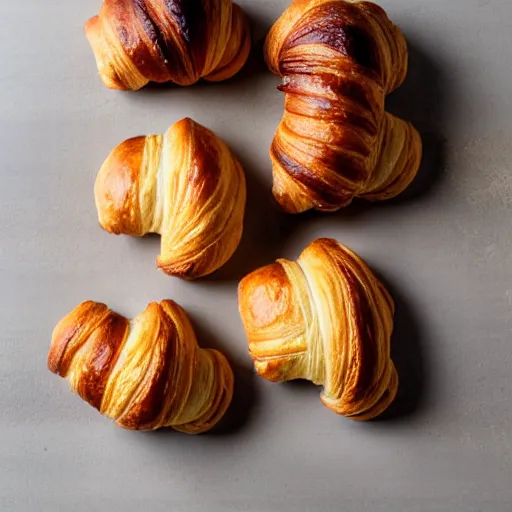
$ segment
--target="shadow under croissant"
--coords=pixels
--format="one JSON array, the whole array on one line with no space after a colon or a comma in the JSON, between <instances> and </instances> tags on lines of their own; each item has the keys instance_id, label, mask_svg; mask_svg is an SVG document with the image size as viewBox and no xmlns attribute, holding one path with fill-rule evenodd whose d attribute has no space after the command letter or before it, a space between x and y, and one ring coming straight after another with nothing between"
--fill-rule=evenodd
<instances>
[{"instance_id":1,"label":"shadow under croissant","mask_svg":"<svg viewBox=\"0 0 512 512\"><path fill-rule=\"evenodd\" d=\"M237 155L246 172L247 190L247 203L242 238L238 247L231 259L221 268L211 275L205 277L205 281L216 282L238 282L249 273L262 266L267 265L283 255L282 250L289 236L290 232L297 220L283 213L275 202L271 192L270 172L267 180L265 180L251 162L244 159L242 155Z\"/></svg>"},{"instance_id":2,"label":"shadow under croissant","mask_svg":"<svg viewBox=\"0 0 512 512\"><path fill-rule=\"evenodd\" d=\"M232 401L224 416L216 426L204 434L209 435L229 435L241 430L249 423L254 409L258 403L258 396L256 384L256 375L250 362L244 363L237 361L235 357L231 356L229 350L226 346L219 342L217 338L205 324L197 316L189 313L199 344L203 348L209 348L218 350L224 354L229 361L234 374L234 391Z\"/></svg>"},{"instance_id":3,"label":"shadow under croissant","mask_svg":"<svg viewBox=\"0 0 512 512\"><path fill-rule=\"evenodd\" d=\"M417 176L407 190L397 197L395 201L405 202L433 193L443 180L445 174L446 156L446 145L449 135L444 131L448 105L452 102L450 96L454 96L454 91L448 85L440 63L419 44L405 34L408 38L409 60L408 74L404 83L393 93L387 99L386 108L391 113L411 122L419 132L422 138L423 146L423 153L422 162Z\"/></svg>"},{"instance_id":4,"label":"shadow under croissant","mask_svg":"<svg viewBox=\"0 0 512 512\"><path fill-rule=\"evenodd\" d=\"M399 379L399 386L396 398L385 412L373 421L398 421L404 419L410 419L421 412L428 400L429 388L429 358L425 348L425 335L426 331L422 324L421 315L416 311L410 298L403 295L399 289L376 272L378 277L389 291L395 302L394 328L391 340L391 357L398 373Z\"/></svg>"}]
</instances>

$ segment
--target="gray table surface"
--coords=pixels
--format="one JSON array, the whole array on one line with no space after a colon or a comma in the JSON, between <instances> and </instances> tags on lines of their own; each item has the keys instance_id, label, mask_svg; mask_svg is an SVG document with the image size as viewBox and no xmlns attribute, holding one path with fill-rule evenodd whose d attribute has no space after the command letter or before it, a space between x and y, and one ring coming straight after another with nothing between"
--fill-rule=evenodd
<instances>
[{"instance_id":1,"label":"gray table surface","mask_svg":"<svg viewBox=\"0 0 512 512\"><path fill-rule=\"evenodd\" d=\"M2 158L0 184L0 510L5 511L269 511L506 511L512 508L512 315L512 173L512 3L508 0L381 0L393 20L403 29L410 43L410 74L405 86L388 100L389 109L413 121L424 137L425 159L419 179L403 198L386 204L356 207L342 214L287 217L280 214L271 201L268 147L282 112L283 96L275 88L279 81L254 61L238 78L222 84L121 93L106 90L100 82L81 25L99 9L100 1L30 0L19 2L0 0L0 118ZM281 256L294 257L317 236L333 236L357 251L385 279L397 302L393 354L401 374L401 390L393 414L385 420L361 424L338 417L320 404L318 387L299 384L274 385L254 376L237 310L236 287L240 276ZM191 437L176 433L136 433L121 430L68 391L67 383L46 371L46 356L54 324L83 299L96 299L129 316L139 314L149 301L173 297L190 312L203 344L223 348L235 365L238 385L231 423L216 434ZM185 115L208 126L227 141L243 162L248 176L249 209L244 240L233 261L215 276L190 284L160 274L153 263L160 246L158 237L139 240L108 235L98 227L92 191L96 172L111 148L129 136L160 132ZM239 1L251 17L257 42L287 5L286 0Z\"/></svg>"}]
</instances>

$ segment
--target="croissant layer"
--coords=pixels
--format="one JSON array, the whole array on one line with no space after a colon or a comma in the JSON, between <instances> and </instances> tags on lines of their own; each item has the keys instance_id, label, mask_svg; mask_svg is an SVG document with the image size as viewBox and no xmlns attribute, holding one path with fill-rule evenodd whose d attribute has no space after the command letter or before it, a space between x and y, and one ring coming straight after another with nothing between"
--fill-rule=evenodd
<instances>
[{"instance_id":1,"label":"croissant layer","mask_svg":"<svg viewBox=\"0 0 512 512\"><path fill-rule=\"evenodd\" d=\"M421 159L422 147L420 136L410 123L384 112L385 96L401 85L407 74L408 56L405 38L398 28L391 23L383 9L369 1L347 0L296 0L273 26L265 42L265 57L271 71L282 77L281 91L285 93L285 111L271 146L270 154L273 166L273 192L278 202L288 213L298 213L311 209L334 211L348 204L358 196L373 201L392 198L406 189L417 173Z\"/></svg>"},{"instance_id":2,"label":"croissant layer","mask_svg":"<svg viewBox=\"0 0 512 512\"><path fill-rule=\"evenodd\" d=\"M367 266L356 254L332 239L318 239L306 248L296 262L282 259L273 264L255 271L243 279L239 286L239 309L249 344L249 350L259 375L273 382L306 379L323 386L322 402L336 413L358 420L367 420L379 415L391 404L397 392L398 377L390 355L390 339L393 327L394 303L388 292Z\"/></svg>"},{"instance_id":3,"label":"croissant layer","mask_svg":"<svg viewBox=\"0 0 512 512\"><path fill-rule=\"evenodd\" d=\"M54 331L48 358L48 367L54 373L70 381L71 389L92 406L124 428L136 430L152 430L167 426L188 433L199 433L211 429L223 416L231 401L234 382L232 370L226 358L219 351L199 349L191 323L184 310L173 301L150 304L145 311L132 321L110 310L106 305L89 301L81 304L59 322Z\"/></svg>"},{"instance_id":4,"label":"croissant layer","mask_svg":"<svg viewBox=\"0 0 512 512\"><path fill-rule=\"evenodd\" d=\"M150 82L171 82L181 85L190 85L202 78L212 81L228 79L238 72L246 62L251 46L248 21L241 8L230 0L104 0L99 13L85 23L85 32L95 55L100 77L106 86L113 89L138 90Z\"/></svg>"},{"instance_id":5,"label":"croissant layer","mask_svg":"<svg viewBox=\"0 0 512 512\"><path fill-rule=\"evenodd\" d=\"M158 233L162 236L161 253L157 260L158 267L166 273L187 279L193 279L212 273L228 261L238 246L242 235L246 198L245 176L242 167L226 145L212 132L188 118L175 123L164 135L154 135L129 139L115 148L103 165L96 179L95 196L100 225L109 233L142 236L148 233Z\"/></svg>"}]
</instances>

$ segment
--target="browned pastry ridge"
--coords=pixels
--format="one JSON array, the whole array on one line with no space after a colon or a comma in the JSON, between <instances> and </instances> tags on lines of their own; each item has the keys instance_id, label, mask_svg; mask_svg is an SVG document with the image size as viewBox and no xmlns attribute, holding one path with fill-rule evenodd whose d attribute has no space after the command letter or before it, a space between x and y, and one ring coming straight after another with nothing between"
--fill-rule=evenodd
<instances>
[{"instance_id":1,"label":"browned pastry ridge","mask_svg":"<svg viewBox=\"0 0 512 512\"><path fill-rule=\"evenodd\" d=\"M174 124L164 135L154 135L130 139L117 146L107 159L98 174L95 185L95 199L101 226L110 233L142 236L148 233L159 233L162 237L161 253L157 260L158 267L168 274L187 279L194 279L211 273L219 268L232 256L240 241L242 233L246 200L246 184L243 169L224 142L209 130L189 119L184 119Z\"/></svg>"},{"instance_id":2,"label":"browned pastry ridge","mask_svg":"<svg viewBox=\"0 0 512 512\"><path fill-rule=\"evenodd\" d=\"M401 85L407 75L408 57L406 41L399 29L391 23L383 9L371 2L355 0L295 0L271 29L265 44L265 57L270 70L283 78L279 89L285 93L285 110L271 147L274 183L273 192L280 205L289 213L298 213L311 209L334 211L349 204L356 196L372 201L390 199L405 190L417 173L421 159L422 147L420 136L411 124L384 111L385 96Z\"/></svg>"},{"instance_id":3,"label":"browned pastry ridge","mask_svg":"<svg viewBox=\"0 0 512 512\"><path fill-rule=\"evenodd\" d=\"M59 322L54 331L48 358L48 367L54 373L70 381L71 389L87 402L122 427L135 430L152 430L165 427L192 434L209 430L221 419L230 404L233 392L234 379L230 364L219 351L199 348L190 322L184 310L173 301L166 300L159 303L151 303L146 310L132 321L110 310L106 305L89 301L81 304Z\"/></svg>"},{"instance_id":4,"label":"browned pastry ridge","mask_svg":"<svg viewBox=\"0 0 512 512\"><path fill-rule=\"evenodd\" d=\"M99 14L86 22L85 33L94 52L100 76L106 86L113 89L138 90L150 82L172 82L179 85L190 85L202 78L211 81L220 81L230 78L242 68L248 57L251 45L248 21L241 8L230 0L104 0Z\"/></svg>"},{"instance_id":5,"label":"browned pastry ridge","mask_svg":"<svg viewBox=\"0 0 512 512\"><path fill-rule=\"evenodd\" d=\"M323 386L322 402L333 411L355 420L368 420L381 414L394 399L398 386L398 376L390 356L390 339L393 327L394 302L384 287L367 266L356 254L332 239L318 239L306 248L296 262L280 259L275 263L255 271L243 279L239 286L239 309L248 340L250 352L259 375L273 382L306 379Z\"/></svg>"}]
</instances>

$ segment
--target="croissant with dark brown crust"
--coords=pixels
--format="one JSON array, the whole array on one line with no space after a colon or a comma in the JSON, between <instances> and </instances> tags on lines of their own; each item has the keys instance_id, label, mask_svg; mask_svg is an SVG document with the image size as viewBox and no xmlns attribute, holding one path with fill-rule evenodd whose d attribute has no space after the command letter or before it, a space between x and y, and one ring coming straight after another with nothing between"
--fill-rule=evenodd
<instances>
[{"instance_id":1,"label":"croissant with dark brown crust","mask_svg":"<svg viewBox=\"0 0 512 512\"><path fill-rule=\"evenodd\" d=\"M212 273L223 265L233 254L241 239L246 201L246 186L244 173L240 164L223 141L209 130L187 118L176 123L163 135L154 135L130 139L117 146L107 159L98 174L95 185L95 199L101 226L110 233L142 236L148 233L159 233L162 237L161 253L157 260L158 267L168 274L187 279L193 279Z\"/></svg>"},{"instance_id":2,"label":"croissant with dark brown crust","mask_svg":"<svg viewBox=\"0 0 512 512\"><path fill-rule=\"evenodd\" d=\"M173 301L166 300L159 303L151 303L146 310L132 321L110 310L106 305L89 301L81 304L59 322L54 331L48 358L49 370L70 381L71 389L87 402L122 427L135 430L153 430L165 427L192 434L208 431L222 418L231 401L234 383L233 373L227 359L218 351L199 348L190 322L184 310Z\"/></svg>"},{"instance_id":3,"label":"croissant with dark brown crust","mask_svg":"<svg viewBox=\"0 0 512 512\"><path fill-rule=\"evenodd\" d=\"M383 9L371 2L356 0L295 0L271 29L265 44L265 57L271 71L282 77L281 91L285 92L285 112L271 146L274 182L273 191L278 202L288 213L298 213L311 209L334 211L349 204L355 196L373 201L391 198L405 190L418 172L422 149L420 136L411 124L384 111L385 96L402 84L407 74L408 54L405 38L398 28L391 23Z\"/></svg>"},{"instance_id":4,"label":"croissant with dark brown crust","mask_svg":"<svg viewBox=\"0 0 512 512\"><path fill-rule=\"evenodd\" d=\"M296 262L282 259L273 264L255 271L243 279L239 286L239 309L249 343L249 350L259 375L273 382L297 379L306 379L323 386L322 401L331 410L355 420L368 420L381 414L392 402L397 392L398 376L390 356L390 339L393 327L394 302L384 287L367 266L356 254L332 239L318 239L306 248Z\"/></svg>"},{"instance_id":5,"label":"croissant with dark brown crust","mask_svg":"<svg viewBox=\"0 0 512 512\"><path fill-rule=\"evenodd\" d=\"M248 57L251 45L248 21L242 9L230 0L104 0L99 14L86 22L85 32L94 52L100 76L106 86L113 89L138 90L150 82L171 82L181 85L190 85L202 78L211 81L225 80L236 74L244 65Z\"/></svg>"}]
</instances>

